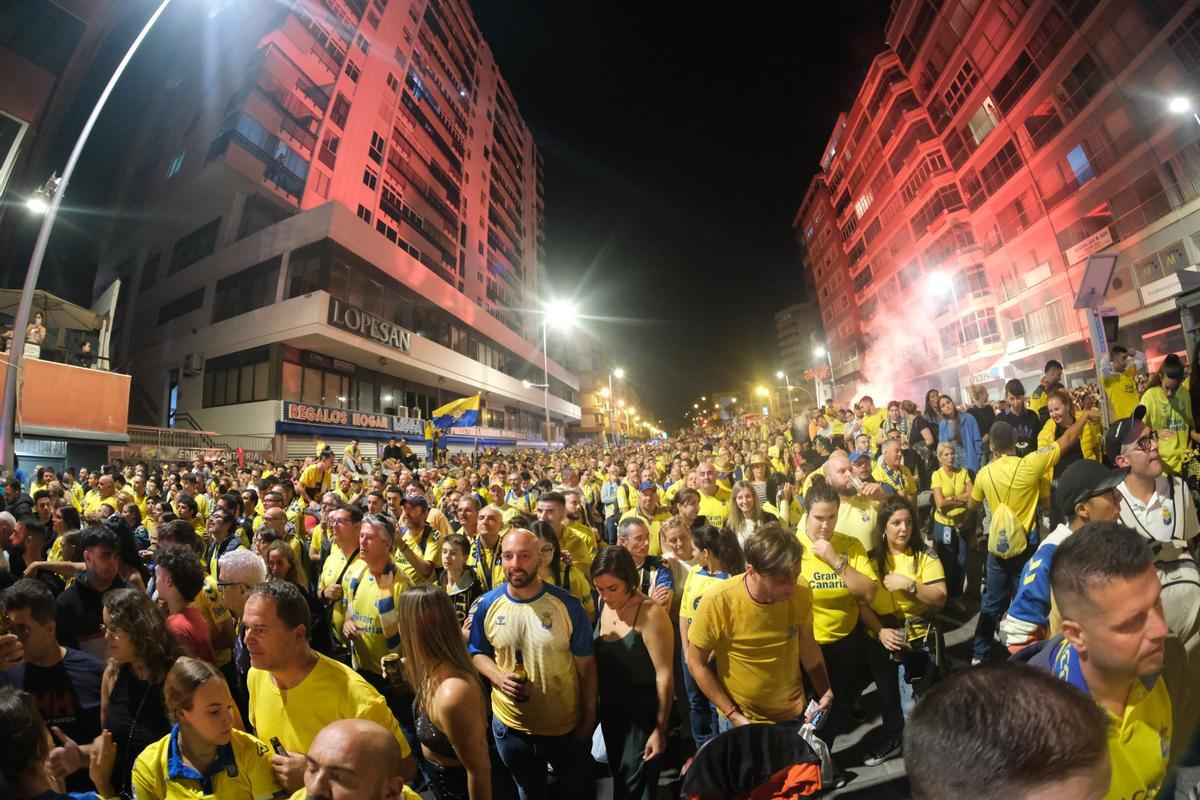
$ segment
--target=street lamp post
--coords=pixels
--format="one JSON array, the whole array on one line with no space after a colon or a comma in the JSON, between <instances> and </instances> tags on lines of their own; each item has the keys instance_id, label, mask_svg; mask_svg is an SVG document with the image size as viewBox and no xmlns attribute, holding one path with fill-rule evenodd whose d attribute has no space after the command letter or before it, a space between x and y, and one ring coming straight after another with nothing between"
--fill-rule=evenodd
<instances>
[{"instance_id":1,"label":"street lamp post","mask_svg":"<svg viewBox=\"0 0 1200 800\"><path fill-rule=\"evenodd\" d=\"M569 328L574 322L578 312L572 304L564 302L551 302L541 311L542 319L543 367L544 368L543 383L535 385L527 380L521 382L527 388L540 388L543 392L545 431L547 452L551 451L551 422L549 406L548 341L548 328L551 323L563 329Z\"/></svg>"},{"instance_id":2,"label":"street lamp post","mask_svg":"<svg viewBox=\"0 0 1200 800\"><path fill-rule=\"evenodd\" d=\"M62 199L89 137L107 101L118 81L140 46L172 0L162 0L130 46L112 74L86 120L70 154L63 172L47 205L26 275L14 323L9 363L5 377L3 403L0 409L0 457L10 470L13 466L15 418L18 372L24 349L26 328L50 233L60 208Z\"/></svg>"},{"instance_id":3,"label":"street lamp post","mask_svg":"<svg viewBox=\"0 0 1200 800\"><path fill-rule=\"evenodd\" d=\"M791 394L791 388L789 376L783 371L781 370L776 372L776 377L784 380L787 393L789 411L789 415L794 417L795 414Z\"/></svg>"}]
</instances>

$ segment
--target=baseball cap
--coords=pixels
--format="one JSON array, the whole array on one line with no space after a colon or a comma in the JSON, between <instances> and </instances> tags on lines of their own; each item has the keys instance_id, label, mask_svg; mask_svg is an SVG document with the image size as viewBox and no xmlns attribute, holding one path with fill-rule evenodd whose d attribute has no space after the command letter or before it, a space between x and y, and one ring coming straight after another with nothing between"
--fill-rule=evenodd
<instances>
[{"instance_id":1,"label":"baseball cap","mask_svg":"<svg viewBox=\"0 0 1200 800\"><path fill-rule=\"evenodd\" d=\"M651 481L647 480L643 481L639 484L639 491L657 490L656 485Z\"/></svg>"},{"instance_id":2,"label":"baseball cap","mask_svg":"<svg viewBox=\"0 0 1200 800\"><path fill-rule=\"evenodd\" d=\"M848 458L851 464L857 463L859 461L865 459L870 460L870 455L866 452L857 450L850 453Z\"/></svg>"},{"instance_id":3,"label":"baseball cap","mask_svg":"<svg viewBox=\"0 0 1200 800\"><path fill-rule=\"evenodd\" d=\"M1131 443L1131 438L1135 423L1143 420L1147 409L1142 405L1137 405L1130 416L1113 422L1109 427L1106 433L1104 443L1104 454L1109 462L1113 462L1125 444Z\"/></svg>"},{"instance_id":4,"label":"baseball cap","mask_svg":"<svg viewBox=\"0 0 1200 800\"><path fill-rule=\"evenodd\" d=\"M1117 469L1109 468L1096 461L1084 459L1071 464L1055 482L1054 500L1058 509L1069 516L1077 504L1116 488L1129 473L1129 468Z\"/></svg>"}]
</instances>

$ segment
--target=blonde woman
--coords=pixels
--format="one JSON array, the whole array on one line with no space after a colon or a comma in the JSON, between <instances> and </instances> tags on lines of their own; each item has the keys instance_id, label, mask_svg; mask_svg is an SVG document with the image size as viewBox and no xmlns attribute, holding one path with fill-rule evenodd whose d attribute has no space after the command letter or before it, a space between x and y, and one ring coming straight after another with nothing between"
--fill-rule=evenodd
<instances>
[{"instance_id":1,"label":"blonde woman","mask_svg":"<svg viewBox=\"0 0 1200 800\"><path fill-rule=\"evenodd\" d=\"M141 752L134 763L132 784L137 800L165 800L169 797L210 796L231 800L255 800L282 795L271 765L271 750L254 736L236 728L233 700L225 680L216 667L203 660L187 657L177 660L167 675L163 687L164 704L173 726L170 733Z\"/></svg>"},{"instance_id":2,"label":"blonde woman","mask_svg":"<svg viewBox=\"0 0 1200 800\"><path fill-rule=\"evenodd\" d=\"M769 522L777 522L775 514L764 511L758 500L757 494L752 484L746 481L737 481L732 486L728 509L728 518L725 526L737 535L739 543L743 546L756 529Z\"/></svg>"},{"instance_id":3,"label":"blonde woman","mask_svg":"<svg viewBox=\"0 0 1200 800\"><path fill-rule=\"evenodd\" d=\"M407 680L415 693L413 708L416 735L421 745L430 786L437 800L490 800L492 793L491 765L488 747L488 711L483 685L467 651L452 602L446 593L435 585L418 585L400 594L397 599L399 630Z\"/></svg>"},{"instance_id":4,"label":"blonde woman","mask_svg":"<svg viewBox=\"0 0 1200 800\"><path fill-rule=\"evenodd\" d=\"M950 597L957 597L963 593L967 558L967 531L962 529L969 521L967 506L974 485L967 470L956 465L957 451L952 442L944 441L937 446L939 468L932 473L931 484L935 509L933 532L934 547L943 565Z\"/></svg>"}]
</instances>

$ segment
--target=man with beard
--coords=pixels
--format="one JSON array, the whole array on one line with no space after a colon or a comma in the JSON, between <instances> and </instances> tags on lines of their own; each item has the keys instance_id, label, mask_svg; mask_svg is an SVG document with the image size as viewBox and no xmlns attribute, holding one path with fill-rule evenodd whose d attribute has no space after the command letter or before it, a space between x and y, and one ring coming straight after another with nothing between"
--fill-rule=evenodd
<instances>
[{"instance_id":1,"label":"man with beard","mask_svg":"<svg viewBox=\"0 0 1200 800\"><path fill-rule=\"evenodd\" d=\"M838 492L840 499L836 531L859 540L867 551L871 550L879 503L884 498L884 489L877 483L862 483L861 487L856 483L850 460L840 451L829 457L822 469L826 481ZM803 519L800 524L802 530L804 525Z\"/></svg>"},{"instance_id":2,"label":"man with beard","mask_svg":"<svg viewBox=\"0 0 1200 800\"><path fill-rule=\"evenodd\" d=\"M1165 642L1169 633L1159 595L1161 590L1150 547L1135 531L1116 523L1091 523L1062 543L1055 552L1050 569L1051 590L1062 616L1062 634L1047 641L1030 646L1020 653L1031 665L1045 669L1089 695L1105 711L1112 776L1108 797L1132 798L1155 797L1163 786L1174 723L1168 691L1163 678Z\"/></svg>"},{"instance_id":3,"label":"man with beard","mask_svg":"<svg viewBox=\"0 0 1200 800\"><path fill-rule=\"evenodd\" d=\"M597 672L593 654L592 631L582 604L566 590L543 582L538 574L540 556L537 538L529 530L513 529L501 541L501 555L506 582L478 600L471 626L469 649L476 667L492 686L493 733L500 756L526 799L546 797L546 763L552 765L563 797L593 797L589 744L596 719Z\"/></svg>"}]
</instances>

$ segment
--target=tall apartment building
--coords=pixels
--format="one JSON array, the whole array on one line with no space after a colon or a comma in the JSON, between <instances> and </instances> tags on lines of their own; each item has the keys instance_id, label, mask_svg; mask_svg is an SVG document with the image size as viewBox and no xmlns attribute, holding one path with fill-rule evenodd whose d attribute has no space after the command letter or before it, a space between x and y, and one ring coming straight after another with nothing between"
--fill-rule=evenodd
<instances>
[{"instance_id":1,"label":"tall apartment building","mask_svg":"<svg viewBox=\"0 0 1200 800\"><path fill-rule=\"evenodd\" d=\"M433 408L457 396L483 394L482 431L463 431L461 442L510 445L542 438L543 392L521 382L543 383L537 307L543 281L543 169L541 156L465 0L298 0L282 3L227 2L205 15L197 4L180 3L148 40L144 64L161 71L160 91L145 99L143 130L119 184L116 201L127 211L107 235L97 289L119 278L122 288L114 329L115 363L131 362L135 385L131 414L166 425L185 413L202 429L228 433L282 433L290 450L305 451L314 437L382 439L391 433L415 435ZM576 377L550 361L552 439L562 440L565 424L579 419Z\"/></svg>"},{"instance_id":2,"label":"tall apartment building","mask_svg":"<svg viewBox=\"0 0 1200 800\"><path fill-rule=\"evenodd\" d=\"M1085 321L1072 305L1089 254L1102 251L1120 256L1107 301L1120 314L1120 342L1145 349L1152 363L1186 347L1174 298L1180 291L1178 271L1200 261L1200 125L1192 115L1169 112L1170 97L1200 97L1200 3L1163 0L1131 3L1103 0L899 0L887 25L888 50L874 59L857 98L837 126L808 195L828 191L834 217L828 239L846 257L852 298L848 303L823 289L833 279L818 276L822 232L805 216L806 267L815 272L823 314L861 316L862 336L833 347L836 376L897 389L897 396L918 396L929 386L952 391L971 383L985 383L996 395L1005 379L1038 377L1047 358L1063 361L1069 381L1087 378L1093 365Z\"/></svg>"},{"instance_id":3,"label":"tall apartment building","mask_svg":"<svg viewBox=\"0 0 1200 800\"><path fill-rule=\"evenodd\" d=\"M792 383L803 383L805 372L814 366L814 348L825 341L818 307L815 303L807 301L789 306L775 313L779 369L783 371Z\"/></svg>"}]
</instances>

